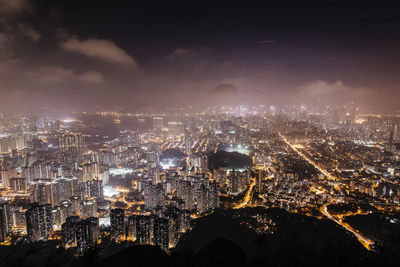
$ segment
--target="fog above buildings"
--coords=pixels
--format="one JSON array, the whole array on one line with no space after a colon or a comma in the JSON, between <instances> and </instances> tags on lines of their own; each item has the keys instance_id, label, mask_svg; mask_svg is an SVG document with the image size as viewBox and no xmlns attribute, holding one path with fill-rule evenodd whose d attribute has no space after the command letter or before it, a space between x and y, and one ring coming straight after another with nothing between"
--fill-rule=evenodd
<instances>
[{"instance_id":1,"label":"fog above buildings","mask_svg":"<svg viewBox=\"0 0 400 267\"><path fill-rule=\"evenodd\" d=\"M397 34L400 24L394 7L390 4L380 5L363 2L359 4L310 2L306 4L285 2L270 4L199 4L195 5L167 4L149 6L133 4L127 1L112 5L90 2L68 1L68 3L54 3L54 1L0 0L0 111L40 110L46 107L67 110L83 110L96 107L108 108L116 106L129 110L149 106L172 106L181 105L201 107L219 104L251 105L260 104L281 106L286 105L348 105L352 100L367 110L396 111L398 106L400 78L398 59L400 55L400 41Z\"/></svg>"}]
</instances>

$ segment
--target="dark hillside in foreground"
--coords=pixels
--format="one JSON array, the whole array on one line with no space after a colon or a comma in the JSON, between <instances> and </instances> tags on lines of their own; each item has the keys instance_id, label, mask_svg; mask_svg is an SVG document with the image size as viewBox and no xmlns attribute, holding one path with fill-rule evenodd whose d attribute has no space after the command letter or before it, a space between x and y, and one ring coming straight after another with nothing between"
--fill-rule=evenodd
<instances>
[{"instance_id":1,"label":"dark hillside in foreground","mask_svg":"<svg viewBox=\"0 0 400 267\"><path fill-rule=\"evenodd\" d=\"M202 218L197 221L192 232L188 233L176 249L178 256L180 249L184 250L190 248L197 252L215 238L226 238L243 248L247 258L247 262L253 264L267 264L267 266L286 266L316 264L340 266L338 265L354 265L360 263L366 263L371 254L365 250L357 240L335 224L328 220L320 220L302 215L292 214L280 209L249 208L238 210L230 210ZM257 236L255 232L240 224L242 218L246 218L258 214L264 214L277 223L276 233L262 236Z\"/></svg>"},{"instance_id":2,"label":"dark hillside in foreground","mask_svg":"<svg viewBox=\"0 0 400 267\"><path fill-rule=\"evenodd\" d=\"M0 266L4 267L13 266L79 267L83 266L88 267L100 266L104 267L143 266L156 266L160 267L177 266L322 266L395 266L400 262L398 256L378 249L377 252L369 252L351 235L341 228L327 219L319 220L315 218L296 214L292 214L280 209L247 208L238 210L219 211L211 215L196 220L192 231L185 235L177 247L168 255L157 247L149 246L132 246L128 244L122 244L102 243L104 245L82 257L75 258L71 252L57 247L57 241L44 243L28 244L11 247L0 247ZM253 218L257 214L268 217L277 224L273 234L258 235L252 230L247 227L248 218ZM104 252L110 252L112 247L113 254Z\"/></svg>"}]
</instances>

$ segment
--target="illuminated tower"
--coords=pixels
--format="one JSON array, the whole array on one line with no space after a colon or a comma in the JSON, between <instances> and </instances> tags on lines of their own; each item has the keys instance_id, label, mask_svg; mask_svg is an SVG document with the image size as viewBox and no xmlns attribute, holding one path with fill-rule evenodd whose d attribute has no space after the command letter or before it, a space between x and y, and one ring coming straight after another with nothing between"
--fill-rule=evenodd
<instances>
[{"instance_id":1,"label":"illuminated tower","mask_svg":"<svg viewBox=\"0 0 400 267\"><path fill-rule=\"evenodd\" d=\"M153 130L156 132L161 132L163 127L163 117L153 117Z\"/></svg>"},{"instance_id":2,"label":"illuminated tower","mask_svg":"<svg viewBox=\"0 0 400 267\"><path fill-rule=\"evenodd\" d=\"M130 220L133 220L135 224L135 229L136 241L140 244L150 244L151 219L150 216L144 215L134 215L130 217Z\"/></svg>"},{"instance_id":3,"label":"illuminated tower","mask_svg":"<svg viewBox=\"0 0 400 267\"><path fill-rule=\"evenodd\" d=\"M191 155L192 151L191 152L192 142L190 138L185 138L185 151L187 155Z\"/></svg>"},{"instance_id":4,"label":"illuminated tower","mask_svg":"<svg viewBox=\"0 0 400 267\"><path fill-rule=\"evenodd\" d=\"M209 188L208 201L208 209L215 209L219 207L219 183L215 181L214 182L210 182Z\"/></svg>"},{"instance_id":5,"label":"illuminated tower","mask_svg":"<svg viewBox=\"0 0 400 267\"><path fill-rule=\"evenodd\" d=\"M11 230L11 227L9 215L9 207L7 202L2 202L4 203L0 203L0 242L1 242L5 241L8 235Z\"/></svg>"},{"instance_id":6,"label":"illuminated tower","mask_svg":"<svg viewBox=\"0 0 400 267\"><path fill-rule=\"evenodd\" d=\"M201 184L199 189L198 190L197 208L198 213L202 213L206 211L208 208L208 191L205 185L203 184Z\"/></svg>"},{"instance_id":7,"label":"illuminated tower","mask_svg":"<svg viewBox=\"0 0 400 267\"><path fill-rule=\"evenodd\" d=\"M144 198L146 207L149 209L153 209L157 207L161 207L162 206L164 202L163 195L163 189L162 184L156 184L158 185L153 184L150 182L148 182L145 193Z\"/></svg>"},{"instance_id":8,"label":"illuminated tower","mask_svg":"<svg viewBox=\"0 0 400 267\"><path fill-rule=\"evenodd\" d=\"M75 155L78 155L84 151L84 137L79 133L63 133L59 138L59 143L60 151L64 153Z\"/></svg>"},{"instance_id":9,"label":"illuminated tower","mask_svg":"<svg viewBox=\"0 0 400 267\"><path fill-rule=\"evenodd\" d=\"M174 138L175 138L183 134L184 132L184 127L183 123L179 122L175 122L171 121L172 122L168 122L168 133L169 137Z\"/></svg>"},{"instance_id":10,"label":"illuminated tower","mask_svg":"<svg viewBox=\"0 0 400 267\"><path fill-rule=\"evenodd\" d=\"M233 170L234 171L230 172L229 179L229 191L231 194L235 194L239 193L239 180L240 178L238 173Z\"/></svg>"},{"instance_id":11,"label":"illuminated tower","mask_svg":"<svg viewBox=\"0 0 400 267\"><path fill-rule=\"evenodd\" d=\"M52 227L52 223L51 204L42 205L38 205L36 202L33 207L26 211L27 230L29 239L33 242L46 239L51 231Z\"/></svg>"},{"instance_id":12,"label":"illuminated tower","mask_svg":"<svg viewBox=\"0 0 400 267\"><path fill-rule=\"evenodd\" d=\"M162 218L156 218L154 221L154 236L153 241L154 245L158 246L163 250L167 250L169 245L169 224L168 219Z\"/></svg>"},{"instance_id":13,"label":"illuminated tower","mask_svg":"<svg viewBox=\"0 0 400 267\"><path fill-rule=\"evenodd\" d=\"M115 240L120 240L123 236L125 232L125 214L123 209L114 209L110 211L111 233L111 238Z\"/></svg>"},{"instance_id":14,"label":"illuminated tower","mask_svg":"<svg viewBox=\"0 0 400 267\"><path fill-rule=\"evenodd\" d=\"M97 243L99 235L99 223L97 218L92 217L87 219L79 221L77 224L76 229L76 233L77 247L80 254L82 254L89 249L94 247Z\"/></svg>"},{"instance_id":15,"label":"illuminated tower","mask_svg":"<svg viewBox=\"0 0 400 267\"><path fill-rule=\"evenodd\" d=\"M71 216L67 218L66 217L66 222L62 225L61 229L62 235L62 241L64 246L68 248L69 247L75 247L76 245L76 236L77 224L79 221L79 217L77 216Z\"/></svg>"},{"instance_id":16,"label":"illuminated tower","mask_svg":"<svg viewBox=\"0 0 400 267\"><path fill-rule=\"evenodd\" d=\"M97 204L95 200L93 199L89 199L87 200L83 200L81 204L81 210L80 215L81 213L81 217L86 218L93 217L97 217Z\"/></svg>"}]
</instances>

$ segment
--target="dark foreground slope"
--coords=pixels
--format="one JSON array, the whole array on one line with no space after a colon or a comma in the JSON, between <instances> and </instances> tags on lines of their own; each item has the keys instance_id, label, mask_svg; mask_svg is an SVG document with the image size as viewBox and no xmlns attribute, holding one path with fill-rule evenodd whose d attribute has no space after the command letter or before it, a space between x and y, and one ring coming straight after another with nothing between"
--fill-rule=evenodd
<instances>
[{"instance_id":1,"label":"dark foreground slope","mask_svg":"<svg viewBox=\"0 0 400 267\"><path fill-rule=\"evenodd\" d=\"M54 266L61 267L66 266L87 267L102 266L106 267L141 266L156 266L160 267L177 266L321 266L396 266L400 261L396 256L388 257L386 255L365 250L354 237L327 219L319 220L315 218L294 214L278 209L251 208L247 209L220 211L208 216L196 220L192 231L187 233L170 255L153 246L132 246L128 244L107 244L103 241L102 246L82 257L75 258L71 252L57 247L57 242L51 242L0 248L0 266ZM277 224L272 234L257 235L249 226L250 218L255 218L256 214L268 217Z\"/></svg>"},{"instance_id":2,"label":"dark foreground slope","mask_svg":"<svg viewBox=\"0 0 400 267\"><path fill-rule=\"evenodd\" d=\"M319 220L315 218L293 214L277 209L252 208L254 209L230 210L199 219L194 228L182 241L176 249L176 255L190 249L197 253L205 246L215 238L223 238L231 240L244 250L246 257L246 262L251 265L276 266L327 265L333 266L348 265L367 265L374 255L364 249L357 240L335 224L328 220ZM262 214L267 216L276 223L276 231L272 234L258 236L246 226L247 218L254 216L256 214Z\"/></svg>"}]
</instances>

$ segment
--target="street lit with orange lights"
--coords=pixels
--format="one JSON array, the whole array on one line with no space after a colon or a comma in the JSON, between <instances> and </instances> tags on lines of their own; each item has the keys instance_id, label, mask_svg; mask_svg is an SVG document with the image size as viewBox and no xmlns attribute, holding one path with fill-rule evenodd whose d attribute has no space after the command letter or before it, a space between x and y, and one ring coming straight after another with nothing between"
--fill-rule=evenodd
<instances>
[{"instance_id":1,"label":"street lit with orange lights","mask_svg":"<svg viewBox=\"0 0 400 267\"><path fill-rule=\"evenodd\" d=\"M305 160L315 167L318 171L319 171L329 180L335 181L336 179L335 177L315 163L315 162L301 152L298 148L304 146L295 145L291 144L280 132L279 135L286 144L290 147L299 155Z\"/></svg>"},{"instance_id":2,"label":"street lit with orange lights","mask_svg":"<svg viewBox=\"0 0 400 267\"><path fill-rule=\"evenodd\" d=\"M253 193L253 189L256 183L256 179L252 178L251 177L251 182L248 189L246 194L244 198L240 201L241 202L237 204L232 208L234 209L238 209L246 207L250 205L251 205L252 198L254 191Z\"/></svg>"},{"instance_id":3,"label":"street lit with orange lights","mask_svg":"<svg viewBox=\"0 0 400 267\"><path fill-rule=\"evenodd\" d=\"M333 221L339 225L345 228L345 229L353 234L366 249L371 250L373 249L373 246L374 242L368 238L359 233L358 231L352 228L349 224L345 223L344 223L342 218L338 219L337 219L328 212L328 207L327 209L328 204L326 204L322 206L320 210L322 214L323 214L329 219Z\"/></svg>"}]
</instances>

